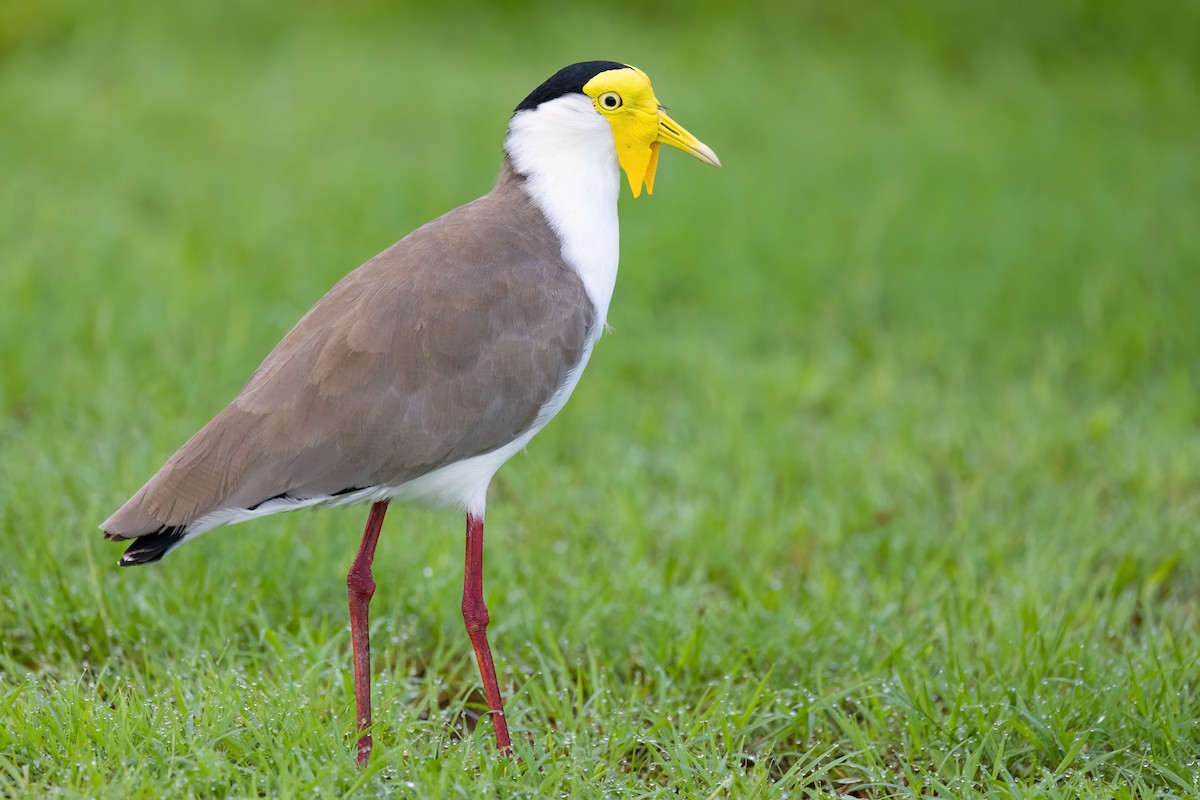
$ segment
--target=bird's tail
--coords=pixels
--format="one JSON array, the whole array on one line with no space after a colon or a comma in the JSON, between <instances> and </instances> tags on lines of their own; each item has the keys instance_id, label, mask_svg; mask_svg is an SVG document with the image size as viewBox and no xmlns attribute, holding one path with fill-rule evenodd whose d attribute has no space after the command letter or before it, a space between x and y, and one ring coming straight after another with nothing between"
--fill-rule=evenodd
<instances>
[{"instance_id":1,"label":"bird's tail","mask_svg":"<svg viewBox=\"0 0 1200 800\"><path fill-rule=\"evenodd\" d=\"M133 539L119 561L120 566L131 566L152 563L160 560L170 551L182 543L187 534L186 525L177 525L173 526L163 526L153 533L143 535ZM107 533L104 538L119 540L128 538Z\"/></svg>"}]
</instances>

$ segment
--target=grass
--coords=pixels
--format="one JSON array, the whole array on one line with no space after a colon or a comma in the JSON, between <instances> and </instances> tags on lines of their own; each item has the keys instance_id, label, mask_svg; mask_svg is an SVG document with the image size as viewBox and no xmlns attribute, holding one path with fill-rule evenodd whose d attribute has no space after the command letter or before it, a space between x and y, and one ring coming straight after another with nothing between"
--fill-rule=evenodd
<instances>
[{"instance_id":1,"label":"grass","mask_svg":"<svg viewBox=\"0 0 1200 800\"><path fill-rule=\"evenodd\" d=\"M1194 797L1200 789L1200 631L1197 532L1200 515L1200 208L1195 4L1010 6L1001 17L934 0L865 15L822 3L774 8L766 18L668 4L627 25L617 13L515 3L501 11L373 6L119 6L102 11L46 2L0 12L0 550L0 795L15 797L393 796L406 797ZM344 578L365 518L362 509L292 514L213 532L153 568L122 570L94 527L227 400L289 325L339 276L420 223L489 188L510 107L557 66L584 58L622 58L646 68L673 115L722 155L720 173L666 153L653 199L623 200L623 265L606 337L568 409L496 478L490 498L486 590L518 758L496 756L460 614L461 518L394 509L375 563L376 755L367 771L355 769Z\"/></svg>"}]
</instances>

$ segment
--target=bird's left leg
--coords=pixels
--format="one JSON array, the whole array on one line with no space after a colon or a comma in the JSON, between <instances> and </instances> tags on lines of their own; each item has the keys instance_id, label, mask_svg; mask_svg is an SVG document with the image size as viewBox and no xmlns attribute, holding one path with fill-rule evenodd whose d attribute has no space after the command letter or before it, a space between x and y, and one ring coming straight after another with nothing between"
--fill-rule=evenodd
<instances>
[{"instance_id":1,"label":"bird's left leg","mask_svg":"<svg viewBox=\"0 0 1200 800\"><path fill-rule=\"evenodd\" d=\"M482 581L483 540L484 524L483 517L468 513L466 520L466 548L462 610L466 628L475 652L492 720L498 748L505 754L511 754L511 744L495 669L486 633L490 618L483 598Z\"/></svg>"},{"instance_id":2,"label":"bird's left leg","mask_svg":"<svg viewBox=\"0 0 1200 800\"><path fill-rule=\"evenodd\" d=\"M370 569L381 528L388 504L386 500L372 504L359 550L347 577L352 640L357 726L360 736L357 745L357 762L362 767L368 760L373 744L371 735L365 732L371 726L370 663L368 608L376 586Z\"/></svg>"}]
</instances>

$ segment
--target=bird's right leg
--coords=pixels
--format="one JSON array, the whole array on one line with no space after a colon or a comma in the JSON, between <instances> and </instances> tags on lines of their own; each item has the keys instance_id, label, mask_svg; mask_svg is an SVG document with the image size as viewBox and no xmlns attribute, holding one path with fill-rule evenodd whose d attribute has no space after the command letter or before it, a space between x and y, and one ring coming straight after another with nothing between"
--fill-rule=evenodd
<instances>
[{"instance_id":1,"label":"bird's right leg","mask_svg":"<svg viewBox=\"0 0 1200 800\"><path fill-rule=\"evenodd\" d=\"M490 712L498 749L506 755L512 755L511 742L495 668L486 632L490 619L484 599L482 586L484 521L482 516L468 513L462 610L466 627L474 649Z\"/></svg>"},{"instance_id":2,"label":"bird's right leg","mask_svg":"<svg viewBox=\"0 0 1200 800\"><path fill-rule=\"evenodd\" d=\"M385 500L372 505L359 550L347 577L347 582L352 640L357 726L360 737L357 744L357 760L360 767L367 762L372 748L372 736L365 732L371 725L370 662L368 607L376 586L372 576L371 566L382 524L389 502Z\"/></svg>"}]
</instances>

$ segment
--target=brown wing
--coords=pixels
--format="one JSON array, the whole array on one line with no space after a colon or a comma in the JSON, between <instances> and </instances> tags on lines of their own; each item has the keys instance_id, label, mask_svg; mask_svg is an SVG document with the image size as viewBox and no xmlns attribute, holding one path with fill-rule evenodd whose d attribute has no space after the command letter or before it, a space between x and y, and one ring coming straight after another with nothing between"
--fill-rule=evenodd
<instances>
[{"instance_id":1,"label":"brown wing","mask_svg":"<svg viewBox=\"0 0 1200 800\"><path fill-rule=\"evenodd\" d=\"M518 179L507 170L492 193L425 226L344 278L306 314L263 362L234 401L184 445L144 487L100 527L110 535L124 539L186 525L223 508L247 508L283 494L299 499L376 486L395 486L456 460L492 451L525 432L582 356L594 313L578 275L562 261L557 238L521 190Z\"/></svg>"}]
</instances>

